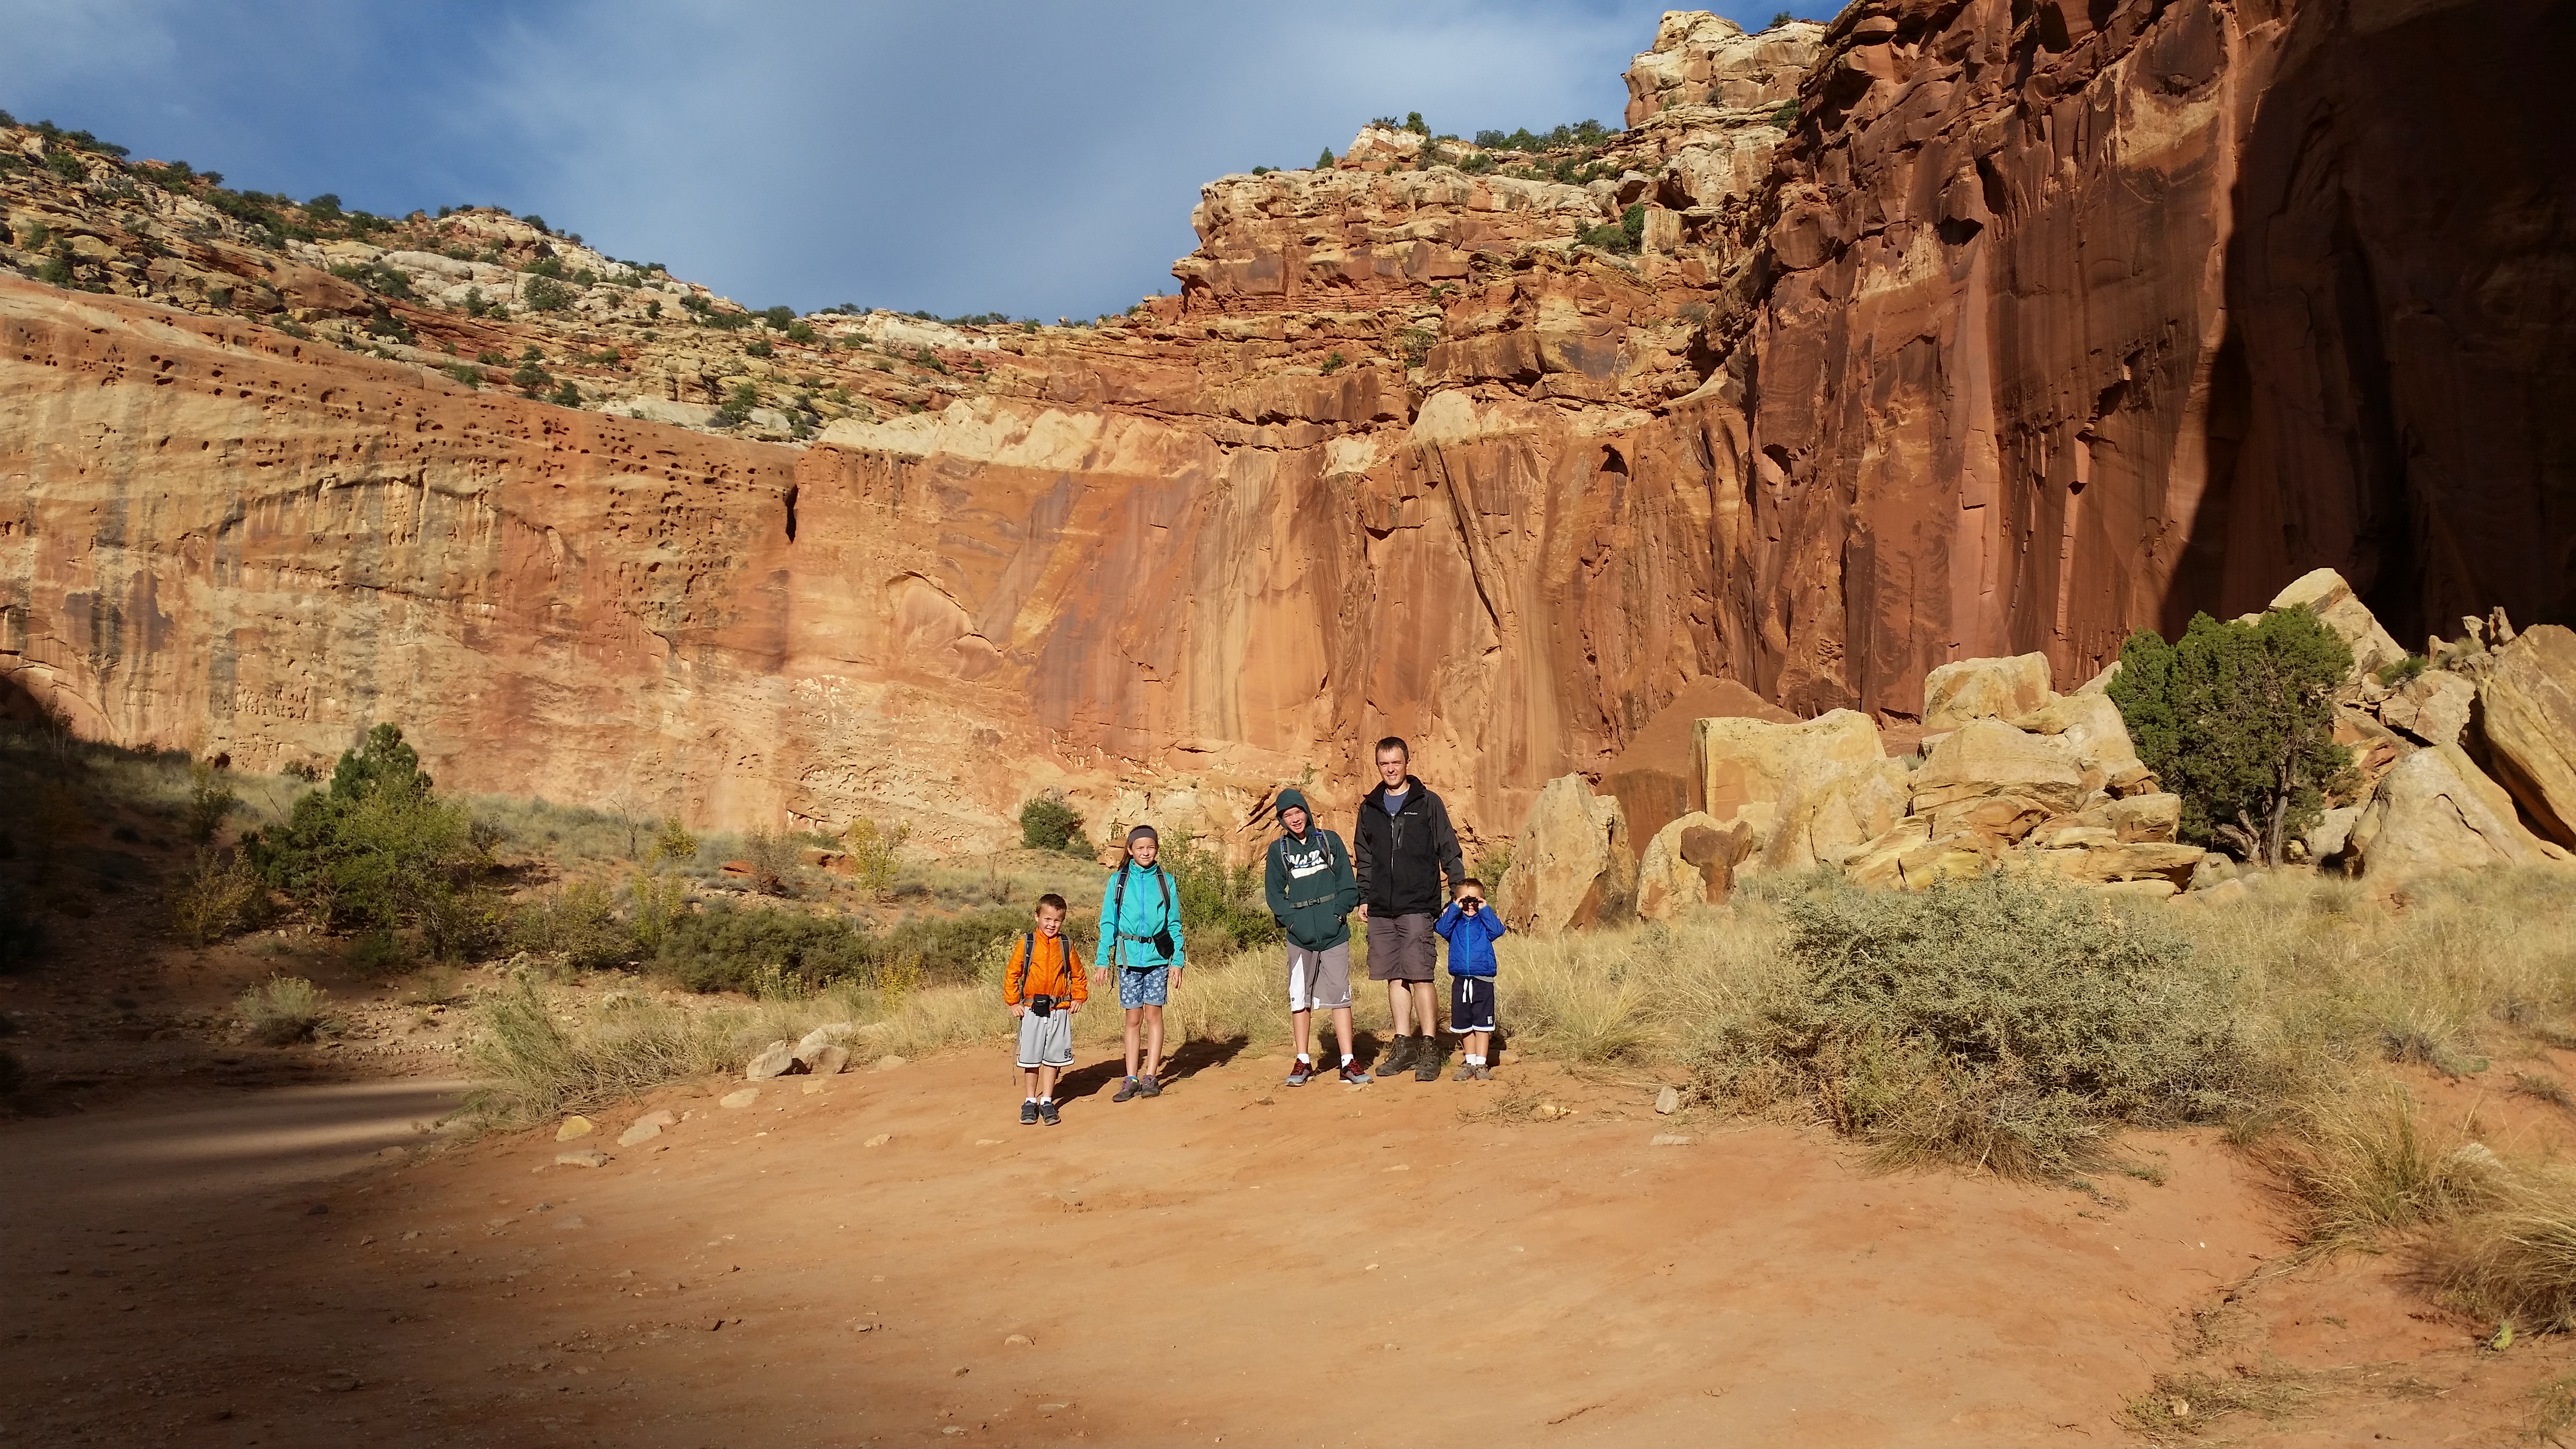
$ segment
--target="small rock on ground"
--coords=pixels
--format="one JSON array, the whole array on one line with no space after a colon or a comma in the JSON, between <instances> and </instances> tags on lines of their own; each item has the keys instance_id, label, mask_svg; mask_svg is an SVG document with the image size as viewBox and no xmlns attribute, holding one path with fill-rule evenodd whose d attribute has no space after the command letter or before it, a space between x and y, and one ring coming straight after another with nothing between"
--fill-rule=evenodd
<instances>
[{"instance_id":1,"label":"small rock on ground","mask_svg":"<svg viewBox=\"0 0 2576 1449\"><path fill-rule=\"evenodd\" d=\"M662 1130L662 1126L649 1120L637 1122L625 1130L616 1141L620 1147L631 1147L659 1136Z\"/></svg>"},{"instance_id":2,"label":"small rock on ground","mask_svg":"<svg viewBox=\"0 0 2576 1449\"><path fill-rule=\"evenodd\" d=\"M611 1160L607 1154L594 1148L557 1154L555 1161L557 1165L591 1168L606 1166Z\"/></svg>"},{"instance_id":3,"label":"small rock on ground","mask_svg":"<svg viewBox=\"0 0 2576 1449\"><path fill-rule=\"evenodd\" d=\"M737 1109L748 1107L758 1099L759 1089L747 1087L728 1094L720 1098L719 1105L724 1108Z\"/></svg>"},{"instance_id":4,"label":"small rock on ground","mask_svg":"<svg viewBox=\"0 0 2576 1449\"><path fill-rule=\"evenodd\" d=\"M1671 1146L1675 1147L1692 1145L1694 1140L1691 1136L1678 1134L1657 1134L1650 1141L1650 1146Z\"/></svg>"},{"instance_id":5,"label":"small rock on ground","mask_svg":"<svg viewBox=\"0 0 2576 1449\"><path fill-rule=\"evenodd\" d=\"M834 1075L846 1070L850 1055L848 1048L837 1044L827 1044L808 1050L800 1048L798 1055L812 1074L820 1076Z\"/></svg>"},{"instance_id":6,"label":"small rock on ground","mask_svg":"<svg viewBox=\"0 0 2576 1449\"><path fill-rule=\"evenodd\" d=\"M752 1057L744 1069L744 1079L748 1081L761 1081L789 1073L798 1065L795 1052L791 1043L783 1038L770 1044Z\"/></svg>"},{"instance_id":7,"label":"small rock on ground","mask_svg":"<svg viewBox=\"0 0 2576 1449\"><path fill-rule=\"evenodd\" d=\"M1006 1337L1004 1341L1004 1347L1034 1347L1033 1340L1027 1335L1015 1333Z\"/></svg>"},{"instance_id":8,"label":"small rock on ground","mask_svg":"<svg viewBox=\"0 0 2576 1449\"><path fill-rule=\"evenodd\" d=\"M560 1126L556 1135L558 1141L569 1141L592 1134L596 1130L594 1122L584 1116L574 1115L567 1118Z\"/></svg>"},{"instance_id":9,"label":"small rock on ground","mask_svg":"<svg viewBox=\"0 0 2576 1449\"><path fill-rule=\"evenodd\" d=\"M891 1138L891 1133L880 1133L866 1140L863 1146L870 1148L878 1147L886 1144Z\"/></svg>"},{"instance_id":10,"label":"small rock on ground","mask_svg":"<svg viewBox=\"0 0 2576 1449\"><path fill-rule=\"evenodd\" d=\"M1669 1115L1677 1111L1680 1105L1680 1097L1677 1087L1666 1085L1660 1089L1655 1102L1655 1111L1662 1115Z\"/></svg>"},{"instance_id":11,"label":"small rock on ground","mask_svg":"<svg viewBox=\"0 0 2576 1449\"><path fill-rule=\"evenodd\" d=\"M906 1065L906 1059L893 1055L888 1055L877 1060L874 1065L874 1070L885 1071L897 1069Z\"/></svg>"}]
</instances>

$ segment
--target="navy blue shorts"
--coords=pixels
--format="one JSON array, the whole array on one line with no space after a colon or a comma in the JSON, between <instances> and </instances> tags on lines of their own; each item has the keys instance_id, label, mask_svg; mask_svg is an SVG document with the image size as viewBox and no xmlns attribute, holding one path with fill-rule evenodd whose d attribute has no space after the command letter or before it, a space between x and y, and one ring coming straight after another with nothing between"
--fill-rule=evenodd
<instances>
[{"instance_id":1,"label":"navy blue shorts","mask_svg":"<svg viewBox=\"0 0 2576 1449\"><path fill-rule=\"evenodd\" d=\"M1451 996L1451 1030L1456 1034L1495 1031L1495 984L1492 977L1453 976Z\"/></svg>"}]
</instances>

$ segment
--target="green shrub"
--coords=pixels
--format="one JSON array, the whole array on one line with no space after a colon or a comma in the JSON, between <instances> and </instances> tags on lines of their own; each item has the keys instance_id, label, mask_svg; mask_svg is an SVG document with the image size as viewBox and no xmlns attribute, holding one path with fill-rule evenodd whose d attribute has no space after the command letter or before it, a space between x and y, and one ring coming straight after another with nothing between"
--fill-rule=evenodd
<instances>
[{"instance_id":1,"label":"green shrub","mask_svg":"<svg viewBox=\"0 0 2576 1449\"><path fill-rule=\"evenodd\" d=\"M1782 102L1773 112L1770 118L1771 123L1775 128L1786 131L1794 128L1800 116L1799 103L1794 99Z\"/></svg>"},{"instance_id":2,"label":"green shrub","mask_svg":"<svg viewBox=\"0 0 2576 1449\"><path fill-rule=\"evenodd\" d=\"M801 344L813 344L817 339L817 334L811 325L801 320L796 320L787 325L784 334L789 341Z\"/></svg>"},{"instance_id":3,"label":"green shrub","mask_svg":"<svg viewBox=\"0 0 2576 1449\"><path fill-rule=\"evenodd\" d=\"M907 919L880 935L851 920L791 909L717 903L671 921L652 969L695 991L756 991L767 973L807 992L839 980L876 986L888 978L953 983L980 980L1000 958L1004 943L1029 926L1027 912L1003 906L941 919Z\"/></svg>"},{"instance_id":4,"label":"green shrub","mask_svg":"<svg viewBox=\"0 0 2576 1449\"><path fill-rule=\"evenodd\" d=\"M484 380L484 375L480 368L473 365L461 363L449 364L444 370L453 380L470 388L479 389Z\"/></svg>"},{"instance_id":5,"label":"green shrub","mask_svg":"<svg viewBox=\"0 0 2576 1449\"><path fill-rule=\"evenodd\" d=\"M634 942L633 933L617 919L608 888L594 880L566 884L516 904L509 913L506 937L510 948L538 955L558 957L575 967L592 968L614 964L630 958Z\"/></svg>"},{"instance_id":6,"label":"green shrub","mask_svg":"<svg viewBox=\"0 0 2576 1449\"><path fill-rule=\"evenodd\" d=\"M774 356L774 346L764 338L753 340L744 347L745 355L758 358L769 358Z\"/></svg>"},{"instance_id":7,"label":"green shrub","mask_svg":"<svg viewBox=\"0 0 2576 1449\"><path fill-rule=\"evenodd\" d=\"M2154 917L2121 915L2090 893L1993 875L1910 894L1826 884L1786 902L1787 954L1794 968L1755 1008L1720 1022L1703 1048L1701 1089L1720 1100L1764 1096L1767 1078L1809 1093L1838 1129L1868 1139L1889 1159L1941 1158L2020 1175L2061 1171L2099 1155L2104 1133L2118 1126L2212 1121L2248 1106L2260 1092L2256 1054L2239 1031L2222 982L2194 967L2190 945Z\"/></svg>"},{"instance_id":8,"label":"green shrub","mask_svg":"<svg viewBox=\"0 0 2576 1449\"><path fill-rule=\"evenodd\" d=\"M1283 939L1281 927L1266 905L1260 861L1229 866L1219 848L1204 845L1187 831L1172 831L1162 842L1157 860L1174 878L1187 944L1203 956L1273 944Z\"/></svg>"},{"instance_id":9,"label":"green shrub","mask_svg":"<svg viewBox=\"0 0 2576 1449\"><path fill-rule=\"evenodd\" d=\"M209 762L200 760L191 763L189 800L185 808L183 827L191 843L201 846L211 843L225 818L239 808L240 800Z\"/></svg>"},{"instance_id":10,"label":"green shrub","mask_svg":"<svg viewBox=\"0 0 2576 1449\"><path fill-rule=\"evenodd\" d=\"M1795 18L1792 12L1783 10L1774 14L1765 29L1776 28L1792 22Z\"/></svg>"},{"instance_id":11,"label":"green shrub","mask_svg":"<svg viewBox=\"0 0 2576 1449\"><path fill-rule=\"evenodd\" d=\"M1320 153L1314 168L1320 170L1329 170L1335 165L1336 159L1329 147L1324 147Z\"/></svg>"},{"instance_id":12,"label":"green shrub","mask_svg":"<svg viewBox=\"0 0 2576 1449\"><path fill-rule=\"evenodd\" d=\"M1634 254L1641 249L1645 207L1641 202L1632 204L1623 211L1618 222L1605 224L1585 230L1577 237L1582 243L1620 254Z\"/></svg>"},{"instance_id":13,"label":"green shrub","mask_svg":"<svg viewBox=\"0 0 2576 1449\"><path fill-rule=\"evenodd\" d=\"M328 928L390 930L417 925L434 953L444 956L467 947L487 923L491 912L478 887L487 851L464 808L441 800L397 726L378 724L359 748L342 753L328 789L306 793L295 802L285 823L246 834L242 845L263 879L299 903Z\"/></svg>"},{"instance_id":14,"label":"green shrub","mask_svg":"<svg viewBox=\"0 0 2576 1449\"><path fill-rule=\"evenodd\" d=\"M77 184L88 180L88 168L79 158L67 150L49 147L44 158L44 165L64 181Z\"/></svg>"},{"instance_id":15,"label":"green shrub","mask_svg":"<svg viewBox=\"0 0 2576 1449\"><path fill-rule=\"evenodd\" d=\"M714 415L714 420L718 426L729 427L737 426L748 419L751 413L760 406L760 398L756 385L749 383L737 384Z\"/></svg>"},{"instance_id":16,"label":"green shrub","mask_svg":"<svg viewBox=\"0 0 2576 1449\"><path fill-rule=\"evenodd\" d=\"M780 896L793 896L795 875L800 864L799 853L792 840L763 829L754 829L742 837L743 860L751 867L753 889L759 893Z\"/></svg>"},{"instance_id":17,"label":"green shrub","mask_svg":"<svg viewBox=\"0 0 2576 1449\"><path fill-rule=\"evenodd\" d=\"M889 832L869 818L860 816L845 830L844 839L852 861L852 879L861 891L873 898L881 897L893 883L899 868L898 849L910 836L909 825L899 824Z\"/></svg>"},{"instance_id":18,"label":"green shrub","mask_svg":"<svg viewBox=\"0 0 2576 1449\"><path fill-rule=\"evenodd\" d=\"M179 883L172 898L173 925L182 941L193 947L202 947L259 924L266 914L268 887L241 852L200 851L190 875Z\"/></svg>"},{"instance_id":19,"label":"green shrub","mask_svg":"<svg viewBox=\"0 0 2576 1449\"><path fill-rule=\"evenodd\" d=\"M555 405L579 409L583 404L583 397L577 384L570 378L562 380L549 399Z\"/></svg>"},{"instance_id":20,"label":"green shrub","mask_svg":"<svg viewBox=\"0 0 2576 1449\"><path fill-rule=\"evenodd\" d=\"M525 393L532 396L545 392L552 388L555 381L551 374L536 361L529 360L521 362L512 375L512 382Z\"/></svg>"},{"instance_id":21,"label":"green shrub","mask_svg":"<svg viewBox=\"0 0 2576 1449\"><path fill-rule=\"evenodd\" d=\"M1339 350L1331 351L1318 370L1322 376L1331 376L1347 365L1347 360Z\"/></svg>"},{"instance_id":22,"label":"green shrub","mask_svg":"<svg viewBox=\"0 0 2576 1449\"><path fill-rule=\"evenodd\" d=\"M2378 681L2383 687L2396 688L2421 676L2431 664L2425 655L2410 653L2402 659L2383 666L2375 673Z\"/></svg>"},{"instance_id":23,"label":"green shrub","mask_svg":"<svg viewBox=\"0 0 2576 1449\"><path fill-rule=\"evenodd\" d=\"M236 1002L234 1016L251 1039L269 1045L285 1045L310 1039L328 1018L327 993L302 977L274 977L246 991Z\"/></svg>"},{"instance_id":24,"label":"green shrub","mask_svg":"<svg viewBox=\"0 0 2576 1449\"><path fill-rule=\"evenodd\" d=\"M494 311L494 306L479 286L469 286L463 305L468 317L479 319Z\"/></svg>"},{"instance_id":25,"label":"green shrub","mask_svg":"<svg viewBox=\"0 0 2576 1449\"><path fill-rule=\"evenodd\" d=\"M573 289L564 283L549 277L535 276L524 285L524 300L529 309L539 312L559 312L569 309L574 298Z\"/></svg>"},{"instance_id":26,"label":"green shrub","mask_svg":"<svg viewBox=\"0 0 2576 1449\"><path fill-rule=\"evenodd\" d=\"M675 814L666 816L650 853L650 859L683 862L695 859L699 849L699 841L685 827L680 817Z\"/></svg>"},{"instance_id":27,"label":"green shrub","mask_svg":"<svg viewBox=\"0 0 2576 1449\"><path fill-rule=\"evenodd\" d=\"M1060 797L1051 795L1033 798L1023 803L1018 815L1023 846L1030 849L1059 852L1087 857L1095 854L1083 834L1084 818Z\"/></svg>"},{"instance_id":28,"label":"green shrub","mask_svg":"<svg viewBox=\"0 0 2576 1449\"><path fill-rule=\"evenodd\" d=\"M2284 845L2314 822L2328 795L2353 789L2349 753L2333 741L2333 693L2352 668L2351 650L2307 608L2270 610L2253 623L2221 622L2204 613L2194 616L2181 641L2170 646L2150 631L2133 634L2122 647L2121 670L2108 687L2148 768L2184 801L2182 832L2189 841L2223 843L2243 858L2274 865L2283 859Z\"/></svg>"},{"instance_id":29,"label":"green shrub","mask_svg":"<svg viewBox=\"0 0 2576 1449\"><path fill-rule=\"evenodd\" d=\"M73 282L73 274L69 264L60 257L48 257L39 262L35 277L40 281L60 287L70 287Z\"/></svg>"}]
</instances>

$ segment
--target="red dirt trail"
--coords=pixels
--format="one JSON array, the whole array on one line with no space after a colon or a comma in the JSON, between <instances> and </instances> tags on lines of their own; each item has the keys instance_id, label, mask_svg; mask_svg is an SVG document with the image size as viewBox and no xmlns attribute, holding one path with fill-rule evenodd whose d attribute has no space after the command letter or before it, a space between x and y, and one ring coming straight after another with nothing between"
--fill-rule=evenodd
<instances>
[{"instance_id":1,"label":"red dirt trail","mask_svg":"<svg viewBox=\"0 0 2576 1449\"><path fill-rule=\"evenodd\" d=\"M233 1095L210 1107L148 1101L0 1130L8 1180L0 1271L24 1316L0 1372L0 1444L659 1446L907 1444L1493 1445L2114 1443L2135 1438L2119 1416L2176 1358L2177 1326L2286 1249L2255 1171L2207 1134L2156 1134L2133 1144L2165 1179L2103 1178L2091 1194L1939 1171L1874 1176L1829 1138L1792 1128L1654 1117L1639 1086L1587 1084L1543 1066L1505 1069L1515 1082L1282 1087L1277 1059L1210 1063L1154 1100L1111 1104L1100 1066L1078 1070L1062 1128L1019 1127L1008 1059L987 1051L838 1077L773 1080L746 1109L716 1105L735 1082L669 1090L650 1102L689 1114L655 1141L620 1149L613 1139L643 1105L603 1119L599 1135L559 1146L550 1130L391 1160L376 1155L453 1098L419 1079ZM1462 1121L1510 1092L1578 1108L1559 1120ZM597 1145L614 1159L595 1170L553 1165L559 1151Z\"/></svg>"}]
</instances>

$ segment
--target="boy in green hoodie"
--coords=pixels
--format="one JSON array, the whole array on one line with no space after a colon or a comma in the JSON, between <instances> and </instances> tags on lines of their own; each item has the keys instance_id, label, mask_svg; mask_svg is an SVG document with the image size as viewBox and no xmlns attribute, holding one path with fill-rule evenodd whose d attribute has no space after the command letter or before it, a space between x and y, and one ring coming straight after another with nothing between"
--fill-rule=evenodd
<instances>
[{"instance_id":1,"label":"boy in green hoodie","mask_svg":"<svg viewBox=\"0 0 2576 1449\"><path fill-rule=\"evenodd\" d=\"M1264 897L1287 937L1290 1004L1296 1057L1285 1083L1302 1086L1315 1073L1309 1052L1313 1011L1330 1011L1340 1053L1339 1081L1360 1086L1372 1079L1353 1064L1349 937L1346 916L1359 902L1358 880L1349 853L1335 832L1315 826L1303 792L1291 786L1279 792L1275 811L1283 832L1266 853Z\"/></svg>"}]
</instances>

